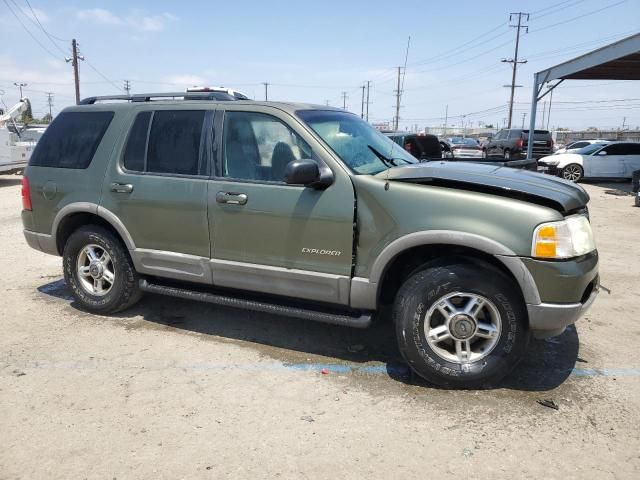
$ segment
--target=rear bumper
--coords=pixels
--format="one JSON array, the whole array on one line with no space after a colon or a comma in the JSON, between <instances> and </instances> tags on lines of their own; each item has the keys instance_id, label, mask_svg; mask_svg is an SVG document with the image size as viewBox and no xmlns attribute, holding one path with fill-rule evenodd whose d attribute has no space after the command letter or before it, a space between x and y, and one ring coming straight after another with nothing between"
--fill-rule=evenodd
<instances>
[{"instance_id":1,"label":"rear bumper","mask_svg":"<svg viewBox=\"0 0 640 480\"><path fill-rule=\"evenodd\" d=\"M594 302L599 292L599 285L596 278L596 283L591 293L584 303L568 304L559 304L543 303L536 305L527 305L530 328L536 338L547 338L561 334L569 325L573 324L583 315L584 315Z\"/></svg>"},{"instance_id":2,"label":"rear bumper","mask_svg":"<svg viewBox=\"0 0 640 480\"><path fill-rule=\"evenodd\" d=\"M55 242L52 236L27 230L23 230L23 231L27 244L32 248L43 252L52 255L59 256Z\"/></svg>"}]
</instances>

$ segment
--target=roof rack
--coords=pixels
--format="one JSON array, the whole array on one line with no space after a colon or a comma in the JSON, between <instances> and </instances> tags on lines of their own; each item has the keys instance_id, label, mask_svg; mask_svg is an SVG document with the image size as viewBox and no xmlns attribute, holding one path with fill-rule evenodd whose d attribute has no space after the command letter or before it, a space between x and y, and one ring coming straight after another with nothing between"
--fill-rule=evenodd
<instances>
[{"instance_id":1,"label":"roof rack","mask_svg":"<svg viewBox=\"0 0 640 480\"><path fill-rule=\"evenodd\" d=\"M148 102L158 98L167 98L189 100L205 100L232 101L237 99L226 93L217 91L215 92L173 92L151 93L127 95L117 95L95 96L85 98L80 101L78 105L91 105L103 101L118 100L132 102Z\"/></svg>"}]
</instances>

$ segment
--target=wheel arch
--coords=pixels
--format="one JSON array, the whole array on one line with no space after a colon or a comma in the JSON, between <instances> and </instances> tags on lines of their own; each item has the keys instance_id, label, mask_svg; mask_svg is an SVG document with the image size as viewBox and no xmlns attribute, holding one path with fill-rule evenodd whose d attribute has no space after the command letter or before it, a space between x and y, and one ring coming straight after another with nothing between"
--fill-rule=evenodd
<instances>
[{"instance_id":1,"label":"wheel arch","mask_svg":"<svg viewBox=\"0 0 640 480\"><path fill-rule=\"evenodd\" d=\"M52 228L52 234L59 255L62 255L66 241L73 232L82 225L93 224L101 225L114 233L130 251L135 249L135 245L131 236L125 227L115 214L106 209L95 204L82 202L70 204L61 209L55 217Z\"/></svg>"},{"instance_id":2,"label":"wheel arch","mask_svg":"<svg viewBox=\"0 0 640 480\"><path fill-rule=\"evenodd\" d=\"M496 241L479 235L454 231L428 231L412 233L397 239L384 248L372 266L369 279L354 278L352 284L352 306L362 308L367 305L372 309L376 309L395 295L403 278L422 265L442 259L455 257L459 258L463 257L470 261L481 261L489 264L501 271L515 282L526 304L537 304L541 302L535 281L520 259L512 250Z\"/></svg>"}]
</instances>

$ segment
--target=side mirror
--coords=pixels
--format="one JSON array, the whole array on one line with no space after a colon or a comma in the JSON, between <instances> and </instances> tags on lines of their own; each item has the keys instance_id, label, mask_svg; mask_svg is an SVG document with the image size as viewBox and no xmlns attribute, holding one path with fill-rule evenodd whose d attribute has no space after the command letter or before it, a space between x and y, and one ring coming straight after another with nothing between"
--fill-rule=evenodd
<instances>
[{"instance_id":1,"label":"side mirror","mask_svg":"<svg viewBox=\"0 0 640 480\"><path fill-rule=\"evenodd\" d=\"M308 186L317 182L320 180L320 173L318 165L316 162L310 159L302 159L300 160L296 160L289 162L286 166L284 176L285 183L290 184L295 184Z\"/></svg>"},{"instance_id":2,"label":"side mirror","mask_svg":"<svg viewBox=\"0 0 640 480\"><path fill-rule=\"evenodd\" d=\"M599 156L606 156L607 154L607 152L603 150L600 151L596 154Z\"/></svg>"}]
</instances>

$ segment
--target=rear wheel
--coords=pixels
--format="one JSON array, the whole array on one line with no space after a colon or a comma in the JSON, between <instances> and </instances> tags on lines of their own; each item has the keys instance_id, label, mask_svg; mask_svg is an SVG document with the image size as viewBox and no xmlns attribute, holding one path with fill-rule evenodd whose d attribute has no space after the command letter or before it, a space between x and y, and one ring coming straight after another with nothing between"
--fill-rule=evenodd
<instances>
[{"instance_id":1,"label":"rear wheel","mask_svg":"<svg viewBox=\"0 0 640 480\"><path fill-rule=\"evenodd\" d=\"M584 173L583 169L580 165L576 164L570 164L565 166L561 171L562 178L569 181L576 182L580 181L583 177Z\"/></svg>"},{"instance_id":2,"label":"rear wheel","mask_svg":"<svg viewBox=\"0 0 640 480\"><path fill-rule=\"evenodd\" d=\"M66 242L63 254L63 265L65 281L71 289L76 300L83 309L95 313L104 314L113 313L128 308L137 302L141 296L141 292L138 287L138 275L126 250L120 241L109 231L101 226L93 225L88 225L80 228L73 233Z\"/></svg>"},{"instance_id":3,"label":"rear wheel","mask_svg":"<svg viewBox=\"0 0 640 480\"><path fill-rule=\"evenodd\" d=\"M425 269L414 274L403 284L396 297L393 314L400 351L412 369L427 381L443 386L474 388L492 385L504 377L518 363L525 351L529 340L529 333L526 327L526 311L520 294L512 286L513 282L502 273L490 265L453 264L445 266ZM489 274L492 281L486 282Z\"/></svg>"}]
</instances>

